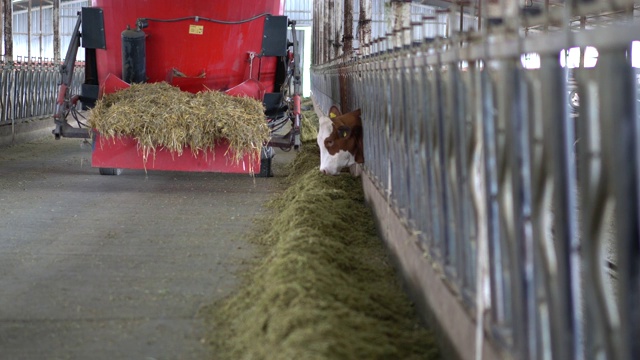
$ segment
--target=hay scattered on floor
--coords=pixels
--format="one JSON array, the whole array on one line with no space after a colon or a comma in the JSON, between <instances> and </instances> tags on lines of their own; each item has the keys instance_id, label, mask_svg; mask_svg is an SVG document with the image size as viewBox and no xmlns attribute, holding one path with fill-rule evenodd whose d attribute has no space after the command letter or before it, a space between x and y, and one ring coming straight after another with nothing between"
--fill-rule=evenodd
<instances>
[{"instance_id":1,"label":"hay scattered on floor","mask_svg":"<svg viewBox=\"0 0 640 360\"><path fill-rule=\"evenodd\" d=\"M303 98L301 104L302 109L301 126L301 139L303 142L310 141L315 141L317 136L317 132L319 120L315 112L312 107L312 102L311 98ZM310 108L312 110L303 110L306 108Z\"/></svg>"},{"instance_id":2,"label":"hay scattered on floor","mask_svg":"<svg viewBox=\"0 0 640 360\"><path fill-rule=\"evenodd\" d=\"M347 176L324 176L318 170L319 151L314 142L306 142L291 167L287 190L270 204L274 214L259 241L266 246L268 252L248 277L248 283L234 296L213 309L215 321L214 332L210 340L215 349L216 358L227 359L440 359L434 335L419 325L413 308L399 284L376 231L372 215L366 206L360 180Z\"/></svg>"},{"instance_id":3,"label":"hay scattered on floor","mask_svg":"<svg viewBox=\"0 0 640 360\"><path fill-rule=\"evenodd\" d=\"M211 149L222 139L226 139L230 142L229 154L234 163L239 163L245 155L250 155L252 165L254 160L259 158L262 147L270 138L270 132L265 120L263 105L260 101L250 98L234 97L218 91L211 91L194 94L183 91L166 83L149 83L145 84L133 84L130 88L107 95L98 101L90 116L90 126L108 138L125 135L133 137L138 141L145 162L159 147L163 147L181 156L184 148L188 146L194 154Z\"/></svg>"}]
</instances>

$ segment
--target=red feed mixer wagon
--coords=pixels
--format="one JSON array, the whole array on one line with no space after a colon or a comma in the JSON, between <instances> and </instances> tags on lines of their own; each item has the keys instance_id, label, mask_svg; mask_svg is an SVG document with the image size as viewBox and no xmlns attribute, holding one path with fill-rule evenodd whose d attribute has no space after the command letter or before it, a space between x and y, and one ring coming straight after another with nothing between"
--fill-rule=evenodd
<instances>
[{"instance_id":1,"label":"red feed mixer wagon","mask_svg":"<svg viewBox=\"0 0 640 360\"><path fill-rule=\"evenodd\" d=\"M265 119L272 132L271 141L264 146L258 163L252 165L258 176L270 176L273 147L285 149L298 148L300 144L300 74L294 22L283 16L285 0L256 0L248 1L226 0L207 1L195 0L93 0L91 7L86 7L80 12L65 61L61 68L61 80L54 118L55 126L53 133L57 139L61 137L89 138L92 131L79 119L76 107L79 99L85 109L90 108L104 95L129 87L131 83L154 82L164 81L185 91L194 93L211 90L224 91L233 96L247 96L262 101L265 107ZM135 139L123 137L107 141L94 131L92 166L99 168L102 175L117 175L123 168L137 169L209 172L250 173L249 158L237 163L232 162L227 152L228 146L223 140L210 151L200 151L195 155L186 150L179 156L159 147L152 162L145 163ZM80 94L71 94L71 88L77 52L80 46L85 47L85 77ZM77 120L79 127L71 126L67 120L69 113ZM292 42L287 39L288 27L292 29Z\"/></svg>"}]
</instances>

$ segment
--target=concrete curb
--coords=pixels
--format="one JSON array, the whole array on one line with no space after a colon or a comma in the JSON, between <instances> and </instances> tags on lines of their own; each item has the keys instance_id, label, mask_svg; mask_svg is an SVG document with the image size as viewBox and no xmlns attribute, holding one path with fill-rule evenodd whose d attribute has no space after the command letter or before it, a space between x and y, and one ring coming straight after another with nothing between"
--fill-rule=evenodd
<instances>
[{"instance_id":1,"label":"concrete curb","mask_svg":"<svg viewBox=\"0 0 640 360\"><path fill-rule=\"evenodd\" d=\"M47 117L45 118L35 118L24 120L20 120L20 122L13 125L9 124L0 126L0 147L8 146L41 139L47 136L53 137L51 132L54 128L54 122L52 117Z\"/></svg>"},{"instance_id":2,"label":"concrete curb","mask_svg":"<svg viewBox=\"0 0 640 360\"><path fill-rule=\"evenodd\" d=\"M380 191L372 179L363 173L362 180L366 200L373 210L377 218L385 221L378 221L378 228L402 275L407 289L415 303L419 312L423 318L435 331L439 339L443 358L450 359L473 360L478 358L475 353L475 321L473 313L469 313L460 296L447 283L446 279L432 262L423 255L424 251L419 245L416 236L409 231L402 220L388 203L385 194ZM491 340L485 329L481 359L501 359L505 357Z\"/></svg>"}]
</instances>

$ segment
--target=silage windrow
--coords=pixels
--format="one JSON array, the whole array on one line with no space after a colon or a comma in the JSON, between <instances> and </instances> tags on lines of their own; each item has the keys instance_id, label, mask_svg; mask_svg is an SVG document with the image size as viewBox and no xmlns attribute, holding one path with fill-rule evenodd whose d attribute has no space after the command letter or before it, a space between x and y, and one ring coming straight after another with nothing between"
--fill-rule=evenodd
<instances>
[{"instance_id":1,"label":"silage windrow","mask_svg":"<svg viewBox=\"0 0 640 360\"><path fill-rule=\"evenodd\" d=\"M264 236L259 238L269 251L265 257L248 275L248 284L216 311L216 334L213 340L219 358L238 359L438 359L439 353L432 333L419 326L413 308L399 285L387 255L377 234L372 214L366 206L360 180L349 176L325 176L318 171L318 149L314 142L307 142L291 166L287 190L269 205L277 215L272 218Z\"/></svg>"}]
</instances>

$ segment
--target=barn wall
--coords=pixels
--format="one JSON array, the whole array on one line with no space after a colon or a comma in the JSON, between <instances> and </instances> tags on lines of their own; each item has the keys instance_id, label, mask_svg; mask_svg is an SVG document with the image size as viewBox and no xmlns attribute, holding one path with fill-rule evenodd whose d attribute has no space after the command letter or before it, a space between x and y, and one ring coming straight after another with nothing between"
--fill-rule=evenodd
<instances>
[{"instance_id":1,"label":"barn wall","mask_svg":"<svg viewBox=\"0 0 640 360\"><path fill-rule=\"evenodd\" d=\"M361 108L364 128L365 160L363 181L368 200L378 215L380 229L423 309L461 358L576 359L588 358L629 359L640 357L640 312L635 306L640 298L640 178L640 126L637 107L638 77L633 49L640 40L640 23L628 20L635 14L626 1L612 2L581 2L569 10L556 6L534 16L482 18L477 32L451 33L433 40L429 34L432 18L412 22L412 27L369 42L370 53L346 54L316 42L312 82L313 94L324 113L335 103L344 111ZM597 51L597 59L588 65L579 55L576 68L563 67L574 61L569 52L587 53ZM403 2L388 14L387 26L405 15L409 5ZM333 29L317 28L316 41L330 34L332 45L336 45ZM316 12L322 21L333 8L316 1ZM587 14L583 21L563 22ZM512 8L491 15L513 14ZM460 15L449 11L450 20Z\"/></svg>"},{"instance_id":2,"label":"barn wall","mask_svg":"<svg viewBox=\"0 0 640 360\"><path fill-rule=\"evenodd\" d=\"M26 60L30 54L34 60L43 59L53 59L54 55L53 40L53 7L49 5L44 7L34 6L31 12L31 33L29 34L28 27L29 14L27 10L14 11L13 16L13 36L14 60L19 61ZM59 22L60 30L60 54L66 54L66 53L77 18L77 13L84 6L90 6L90 0L83 0L81 1L75 1L61 2L60 7L60 18ZM80 48L77 59L80 61L84 61L84 50ZM31 48L29 52L29 35L31 36Z\"/></svg>"},{"instance_id":3,"label":"barn wall","mask_svg":"<svg viewBox=\"0 0 640 360\"><path fill-rule=\"evenodd\" d=\"M59 81L59 65L53 61L55 52L54 45L54 10L52 5L38 5L31 8L31 22L29 30L29 10L15 9L12 14L12 51L11 56L3 56L0 60L0 126L4 126L0 135L4 141L13 141L22 134L31 132L41 127L47 127L47 120L36 122L30 120L48 118L53 112ZM77 13L82 7L90 4L90 0L74 1L61 2L59 12L60 54L66 54L72 32L77 20ZM84 74L83 62L85 51L81 48L78 53L73 90L73 94L78 94Z\"/></svg>"}]
</instances>

